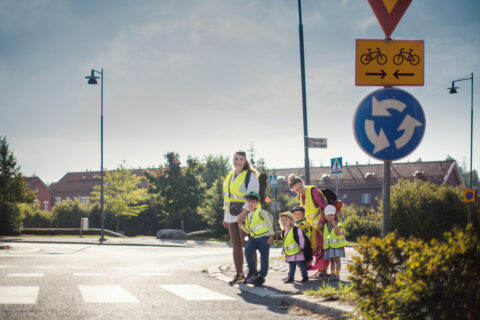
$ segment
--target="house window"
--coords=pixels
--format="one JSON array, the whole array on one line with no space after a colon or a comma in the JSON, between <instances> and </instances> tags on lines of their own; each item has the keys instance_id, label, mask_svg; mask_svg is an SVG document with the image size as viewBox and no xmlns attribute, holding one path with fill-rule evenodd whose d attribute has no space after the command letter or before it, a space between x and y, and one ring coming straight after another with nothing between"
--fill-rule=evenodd
<instances>
[{"instance_id":1,"label":"house window","mask_svg":"<svg viewBox=\"0 0 480 320\"><path fill-rule=\"evenodd\" d=\"M49 209L49 201L43 201L44 207L44 211L48 211Z\"/></svg>"},{"instance_id":2,"label":"house window","mask_svg":"<svg viewBox=\"0 0 480 320\"><path fill-rule=\"evenodd\" d=\"M61 202L61 197L55 197L55 203L58 204Z\"/></svg>"},{"instance_id":3,"label":"house window","mask_svg":"<svg viewBox=\"0 0 480 320\"><path fill-rule=\"evenodd\" d=\"M88 197L80 197L81 202L84 206L88 206Z\"/></svg>"},{"instance_id":4,"label":"house window","mask_svg":"<svg viewBox=\"0 0 480 320\"><path fill-rule=\"evenodd\" d=\"M363 193L362 196L362 204L367 205L371 203L371 194L369 193Z\"/></svg>"},{"instance_id":5,"label":"house window","mask_svg":"<svg viewBox=\"0 0 480 320\"><path fill-rule=\"evenodd\" d=\"M39 206L39 200L37 199L35 199L34 202L35 205L38 206Z\"/></svg>"},{"instance_id":6,"label":"house window","mask_svg":"<svg viewBox=\"0 0 480 320\"><path fill-rule=\"evenodd\" d=\"M66 199L67 200L71 200L71 198L67 196Z\"/></svg>"},{"instance_id":7,"label":"house window","mask_svg":"<svg viewBox=\"0 0 480 320\"><path fill-rule=\"evenodd\" d=\"M347 199L347 195L345 192L342 196L342 199Z\"/></svg>"}]
</instances>

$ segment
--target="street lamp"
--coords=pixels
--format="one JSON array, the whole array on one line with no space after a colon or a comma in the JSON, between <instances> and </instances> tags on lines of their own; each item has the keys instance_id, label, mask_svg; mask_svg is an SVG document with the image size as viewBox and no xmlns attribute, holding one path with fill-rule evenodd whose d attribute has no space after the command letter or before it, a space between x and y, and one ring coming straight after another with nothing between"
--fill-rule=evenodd
<instances>
[{"instance_id":1,"label":"street lamp","mask_svg":"<svg viewBox=\"0 0 480 320\"><path fill-rule=\"evenodd\" d=\"M91 70L91 75L84 77L88 80L88 84L94 85L98 84L97 82L98 76L95 76L95 72L96 73L100 74L101 84L101 230L100 245L106 240L104 237L104 182L103 161L103 67L100 72L94 69Z\"/></svg>"},{"instance_id":2,"label":"street lamp","mask_svg":"<svg viewBox=\"0 0 480 320\"><path fill-rule=\"evenodd\" d=\"M469 188L472 189L472 177L473 171L472 171L473 149L473 74L472 72L470 77L460 79L452 81L452 84L450 88L448 88L450 94L455 94L458 92L455 90L459 88L455 86L455 82L458 82L467 80L471 80L471 127L470 148L470 163ZM472 222L471 221L472 215L472 204L473 203L469 202L468 207L468 223Z\"/></svg>"}]
</instances>

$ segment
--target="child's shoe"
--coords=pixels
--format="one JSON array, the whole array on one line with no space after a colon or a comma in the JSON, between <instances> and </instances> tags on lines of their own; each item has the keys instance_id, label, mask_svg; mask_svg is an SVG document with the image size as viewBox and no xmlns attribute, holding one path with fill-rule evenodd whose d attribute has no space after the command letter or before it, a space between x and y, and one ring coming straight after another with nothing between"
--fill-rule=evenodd
<instances>
[{"instance_id":1,"label":"child's shoe","mask_svg":"<svg viewBox=\"0 0 480 320\"><path fill-rule=\"evenodd\" d=\"M254 283L255 284L253 285L258 287L262 286L265 281L265 279L262 275L258 275L255 279Z\"/></svg>"},{"instance_id":2,"label":"child's shoe","mask_svg":"<svg viewBox=\"0 0 480 320\"><path fill-rule=\"evenodd\" d=\"M286 278L288 279L284 280L284 283L293 283L294 281L294 279L292 278Z\"/></svg>"},{"instance_id":3,"label":"child's shoe","mask_svg":"<svg viewBox=\"0 0 480 320\"><path fill-rule=\"evenodd\" d=\"M255 280L258 274L256 270L249 270L247 276L244 281L245 284L254 283Z\"/></svg>"}]
</instances>

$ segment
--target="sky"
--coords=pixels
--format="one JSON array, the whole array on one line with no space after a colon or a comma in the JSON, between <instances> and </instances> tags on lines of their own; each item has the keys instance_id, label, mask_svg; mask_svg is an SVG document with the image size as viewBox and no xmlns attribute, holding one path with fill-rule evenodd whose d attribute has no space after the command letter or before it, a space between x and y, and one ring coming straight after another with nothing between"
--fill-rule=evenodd
<instances>
[{"instance_id":1,"label":"sky","mask_svg":"<svg viewBox=\"0 0 480 320\"><path fill-rule=\"evenodd\" d=\"M171 151L178 153L184 162L188 156L201 158L209 154L230 157L236 150L254 148L256 158L263 158L268 168L304 167L303 126L297 0L24 0L0 0L0 136L5 136L25 176L37 175L47 183L56 182L69 171L100 170L100 86L87 85L86 77L91 69L104 70L104 168L114 169L124 162L131 168L157 167L165 163L164 154ZM393 33L392 39L425 40L425 86L399 87L409 92L420 102L426 116L425 133L418 147L399 162L443 160L450 156L458 160L460 166L470 166L470 81L458 82L458 94L450 96L447 89L454 80L474 75L473 168L480 170L480 0L414 0ZM308 136L328 139L328 148L309 150L312 166L329 165L332 157L343 157L343 163L382 163L363 152L354 139L353 120L355 111L362 98L381 87L355 86L355 39L385 39L384 34L367 0L302 0L305 53Z\"/></svg>"}]
</instances>

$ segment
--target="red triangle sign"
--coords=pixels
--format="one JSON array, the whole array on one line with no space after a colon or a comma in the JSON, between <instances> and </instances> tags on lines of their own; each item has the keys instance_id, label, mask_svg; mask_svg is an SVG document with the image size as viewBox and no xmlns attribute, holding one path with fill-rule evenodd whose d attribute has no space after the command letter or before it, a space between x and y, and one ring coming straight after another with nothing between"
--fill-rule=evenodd
<instances>
[{"instance_id":1,"label":"red triangle sign","mask_svg":"<svg viewBox=\"0 0 480 320\"><path fill-rule=\"evenodd\" d=\"M368 0L368 1L374 12L384 32L386 37L390 37L399 22L408 8L412 1L413 0Z\"/></svg>"}]
</instances>

